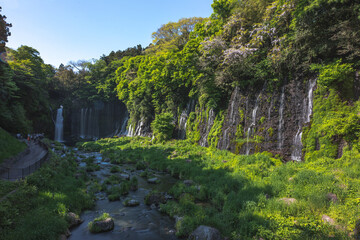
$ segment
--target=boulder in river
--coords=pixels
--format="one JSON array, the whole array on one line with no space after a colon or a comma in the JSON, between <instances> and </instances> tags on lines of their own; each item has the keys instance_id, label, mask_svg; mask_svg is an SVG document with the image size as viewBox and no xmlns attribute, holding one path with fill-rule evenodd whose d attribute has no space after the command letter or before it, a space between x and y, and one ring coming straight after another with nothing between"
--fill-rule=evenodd
<instances>
[{"instance_id":1,"label":"boulder in river","mask_svg":"<svg viewBox=\"0 0 360 240\"><path fill-rule=\"evenodd\" d=\"M128 207L134 207L139 205L140 204L139 201L138 201L134 199L129 199L125 200L123 204Z\"/></svg>"},{"instance_id":2,"label":"boulder in river","mask_svg":"<svg viewBox=\"0 0 360 240\"><path fill-rule=\"evenodd\" d=\"M156 177L152 178L149 178L147 181L148 183L153 184L159 183L160 180Z\"/></svg>"},{"instance_id":3,"label":"boulder in river","mask_svg":"<svg viewBox=\"0 0 360 240\"><path fill-rule=\"evenodd\" d=\"M126 180L130 180L130 175L128 174L123 173L119 175L121 176L120 177Z\"/></svg>"},{"instance_id":4,"label":"boulder in river","mask_svg":"<svg viewBox=\"0 0 360 240\"><path fill-rule=\"evenodd\" d=\"M145 202L147 205L151 205L153 204L157 206L161 203L162 204L166 203L167 201L166 197L164 193L156 192L152 192L145 196Z\"/></svg>"},{"instance_id":5,"label":"boulder in river","mask_svg":"<svg viewBox=\"0 0 360 240\"><path fill-rule=\"evenodd\" d=\"M89 227L90 232L95 233L105 232L113 230L114 226L114 222L112 218L106 213L105 212L102 216L89 223L88 227Z\"/></svg>"},{"instance_id":6,"label":"boulder in river","mask_svg":"<svg viewBox=\"0 0 360 240\"><path fill-rule=\"evenodd\" d=\"M188 239L191 240L221 240L221 236L220 232L216 229L208 226L201 225L190 235Z\"/></svg>"},{"instance_id":7,"label":"boulder in river","mask_svg":"<svg viewBox=\"0 0 360 240\"><path fill-rule=\"evenodd\" d=\"M67 220L69 224L69 228L75 227L76 226L82 223L83 222L78 215L72 212L68 212L66 216L66 220Z\"/></svg>"}]
</instances>

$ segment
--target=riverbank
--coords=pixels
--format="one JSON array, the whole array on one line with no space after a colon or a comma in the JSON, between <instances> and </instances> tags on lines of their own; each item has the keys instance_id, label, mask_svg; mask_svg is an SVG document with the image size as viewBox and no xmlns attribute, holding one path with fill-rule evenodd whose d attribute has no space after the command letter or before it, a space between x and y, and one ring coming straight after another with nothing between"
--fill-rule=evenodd
<instances>
[{"instance_id":1,"label":"riverbank","mask_svg":"<svg viewBox=\"0 0 360 240\"><path fill-rule=\"evenodd\" d=\"M341 159L317 159L316 161L284 163L273 155L267 152L251 155L236 155L226 151L195 146L186 141L173 141L162 144L152 144L149 138L135 138L114 138L79 144L83 149L91 151L99 151L114 164L132 163L138 166L143 166L146 172L154 169L167 172L179 180L168 192L176 199L161 205L160 209L171 216L178 219L176 226L176 234L180 237L187 237L198 225L207 225L219 229L223 236L233 239L261 238L266 239L327 239L331 237L338 239L344 239L351 238L360 215L359 202L360 185L359 176L360 172L354 171L359 165L358 161L352 156L350 150L346 149Z\"/></svg>"}]
</instances>

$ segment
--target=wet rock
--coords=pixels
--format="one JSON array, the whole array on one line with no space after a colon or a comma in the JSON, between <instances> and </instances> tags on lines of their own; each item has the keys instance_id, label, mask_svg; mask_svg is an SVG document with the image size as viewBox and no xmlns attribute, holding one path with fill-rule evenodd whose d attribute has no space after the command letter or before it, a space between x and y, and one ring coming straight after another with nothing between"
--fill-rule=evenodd
<instances>
[{"instance_id":1,"label":"wet rock","mask_svg":"<svg viewBox=\"0 0 360 240\"><path fill-rule=\"evenodd\" d=\"M140 204L139 201L138 201L134 199L129 199L124 201L124 205L128 207L134 207L139 205Z\"/></svg>"},{"instance_id":2,"label":"wet rock","mask_svg":"<svg viewBox=\"0 0 360 240\"><path fill-rule=\"evenodd\" d=\"M60 235L59 240L67 240L67 238L65 234L61 234L63 235Z\"/></svg>"},{"instance_id":3,"label":"wet rock","mask_svg":"<svg viewBox=\"0 0 360 240\"><path fill-rule=\"evenodd\" d=\"M322 221L331 225L335 225L335 220L332 218L326 215L322 215Z\"/></svg>"},{"instance_id":4,"label":"wet rock","mask_svg":"<svg viewBox=\"0 0 360 240\"><path fill-rule=\"evenodd\" d=\"M193 181L191 180L184 180L183 182L186 186L190 186L193 185Z\"/></svg>"},{"instance_id":5,"label":"wet rock","mask_svg":"<svg viewBox=\"0 0 360 240\"><path fill-rule=\"evenodd\" d=\"M120 173L120 177L126 180L130 180L130 175L128 174L123 174L125 173L121 174Z\"/></svg>"},{"instance_id":6,"label":"wet rock","mask_svg":"<svg viewBox=\"0 0 360 240\"><path fill-rule=\"evenodd\" d=\"M89 228L92 233L107 232L113 230L114 226L114 222L113 219L109 218L107 218L107 219L99 221L95 221L90 224L91 226Z\"/></svg>"},{"instance_id":7,"label":"wet rock","mask_svg":"<svg viewBox=\"0 0 360 240\"><path fill-rule=\"evenodd\" d=\"M219 231L217 229L210 227L202 225L201 225L190 235L188 239L191 240L221 240L221 235Z\"/></svg>"},{"instance_id":8,"label":"wet rock","mask_svg":"<svg viewBox=\"0 0 360 240\"><path fill-rule=\"evenodd\" d=\"M167 200L164 193L152 192L153 193L149 193L146 197L145 195L145 202L147 205L151 205L154 204L155 206L159 206L159 204L163 204L167 202Z\"/></svg>"},{"instance_id":9,"label":"wet rock","mask_svg":"<svg viewBox=\"0 0 360 240\"><path fill-rule=\"evenodd\" d=\"M69 224L69 228L75 227L76 226L82 223L83 221L78 215L72 212L69 212L68 214L67 212L66 219Z\"/></svg>"},{"instance_id":10,"label":"wet rock","mask_svg":"<svg viewBox=\"0 0 360 240\"><path fill-rule=\"evenodd\" d=\"M71 236L71 233L69 229L67 229L65 233L65 235L67 238Z\"/></svg>"},{"instance_id":11,"label":"wet rock","mask_svg":"<svg viewBox=\"0 0 360 240\"><path fill-rule=\"evenodd\" d=\"M337 195L332 193L328 193L326 196L327 200L332 202L335 203L338 201Z\"/></svg>"},{"instance_id":12,"label":"wet rock","mask_svg":"<svg viewBox=\"0 0 360 240\"><path fill-rule=\"evenodd\" d=\"M294 198L280 198L282 199L278 199L288 205L290 205L297 202L298 201Z\"/></svg>"},{"instance_id":13,"label":"wet rock","mask_svg":"<svg viewBox=\"0 0 360 240\"><path fill-rule=\"evenodd\" d=\"M146 181L151 184L155 184L159 182L159 179L156 177L152 178L151 178Z\"/></svg>"}]
</instances>

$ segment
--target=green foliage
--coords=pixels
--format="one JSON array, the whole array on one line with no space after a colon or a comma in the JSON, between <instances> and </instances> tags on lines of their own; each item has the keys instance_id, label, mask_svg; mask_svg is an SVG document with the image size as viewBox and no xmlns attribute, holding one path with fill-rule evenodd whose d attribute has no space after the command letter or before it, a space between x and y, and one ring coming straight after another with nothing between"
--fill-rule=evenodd
<instances>
[{"instance_id":1,"label":"green foliage","mask_svg":"<svg viewBox=\"0 0 360 240\"><path fill-rule=\"evenodd\" d=\"M19 141L12 136L0 127L0 163L5 159L12 157L26 149L26 144L22 142Z\"/></svg>"},{"instance_id":2,"label":"green foliage","mask_svg":"<svg viewBox=\"0 0 360 240\"><path fill-rule=\"evenodd\" d=\"M342 64L342 60L339 60L334 63L323 66L319 65L312 65L310 69L319 71L319 75L317 81L318 84L326 88L333 88L340 92L343 97L350 98L353 96L353 82L355 70L352 68L352 64L346 63Z\"/></svg>"},{"instance_id":3,"label":"green foliage","mask_svg":"<svg viewBox=\"0 0 360 240\"><path fill-rule=\"evenodd\" d=\"M173 216L183 216L177 223L177 236L186 237L199 225L206 225L218 228L224 236L233 239L259 238L274 239L327 239L329 235L334 236L338 239L348 239L348 233L353 230L359 214L358 203L358 192L360 188L358 158L360 154L357 146L345 147L343 157L337 160L324 155L310 155L306 151L306 161L283 164L279 159L273 158L272 154L265 152L247 156L243 155L236 155L227 151L222 151L212 148L204 148L182 140L155 144L142 138L115 138L99 140L95 144L101 147L104 153L114 151L125 152L137 159L143 159L150 168L162 171L166 170L176 178L193 180L193 185L187 186L180 181L175 184L169 192L175 199L160 206L161 211ZM327 215L336 220L337 227L326 225L321 219L323 215ZM313 122L317 130L302 136L308 141L313 133L318 132L320 126ZM289 205L283 203L281 198L295 198L296 202ZM327 197L329 193L337 194L338 202L329 201ZM318 119L315 114L318 109L317 97L315 97L314 110L314 121ZM334 113L324 108L321 114L330 115ZM309 146L307 141L305 145L307 151ZM347 107L343 109L351 109L356 107ZM325 106L331 104L325 101ZM194 121L195 116L189 117Z\"/></svg>"},{"instance_id":4,"label":"green foliage","mask_svg":"<svg viewBox=\"0 0 360 240\"><path fill-rule=\"evenodd\" d=\"M216 148L220 137L222 132L222 128L224 119L224 112L219 112L221 113L217 114L212 127L208 135L208 139L207 140L210 147Z\"/></svg>"},{"instance_id":5,"label":"green foliage","mask_svg":"<svg viewBox=\"0 0 360 240\"><path fill-rule=\"evenodd\" d=\"M158 114L155 116L155 120L151 123L151 127L154 135L154 138L155 142L162 142L170 139L172 136L174 125L173 120L174 122L173 115L170 113L161 113L163 114Z\"/></svg>"}]
</instances>

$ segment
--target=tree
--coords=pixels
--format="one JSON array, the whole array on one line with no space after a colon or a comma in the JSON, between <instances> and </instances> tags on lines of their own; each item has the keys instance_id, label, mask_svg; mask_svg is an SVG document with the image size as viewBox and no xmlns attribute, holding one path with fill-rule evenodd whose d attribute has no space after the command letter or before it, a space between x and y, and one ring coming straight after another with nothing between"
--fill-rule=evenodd
<instances>
[{"instance_id":1,"label":"tree","mask_svg":"<svg viewBox=\"0 0 360 240\"><path fill-rule=\"evenodd\" d=\"M11 35L10 31L10 27L12 27L12 24L6 22L6 16L0 14L0 53L5 52L5 43L9 40L6 38ZM0 13L2 9L0 6Z\"/></svg>"},{"instance_id":2,"label":"tree","mask_svg":"<svg viewBox=\"0 0 360 240\"><path fill-rule=\"evenodd\" d=\"M159 51L170 50L177 51L182 49L185 45L189 39L190 35L195 26L195 24L203 21L203 18L193 17L191 18L183 18L176 22L170 22L161 26L156 32L152 33L153 44L148 47L147 52L155 52Z\"/></svg>"}]
</instances>

